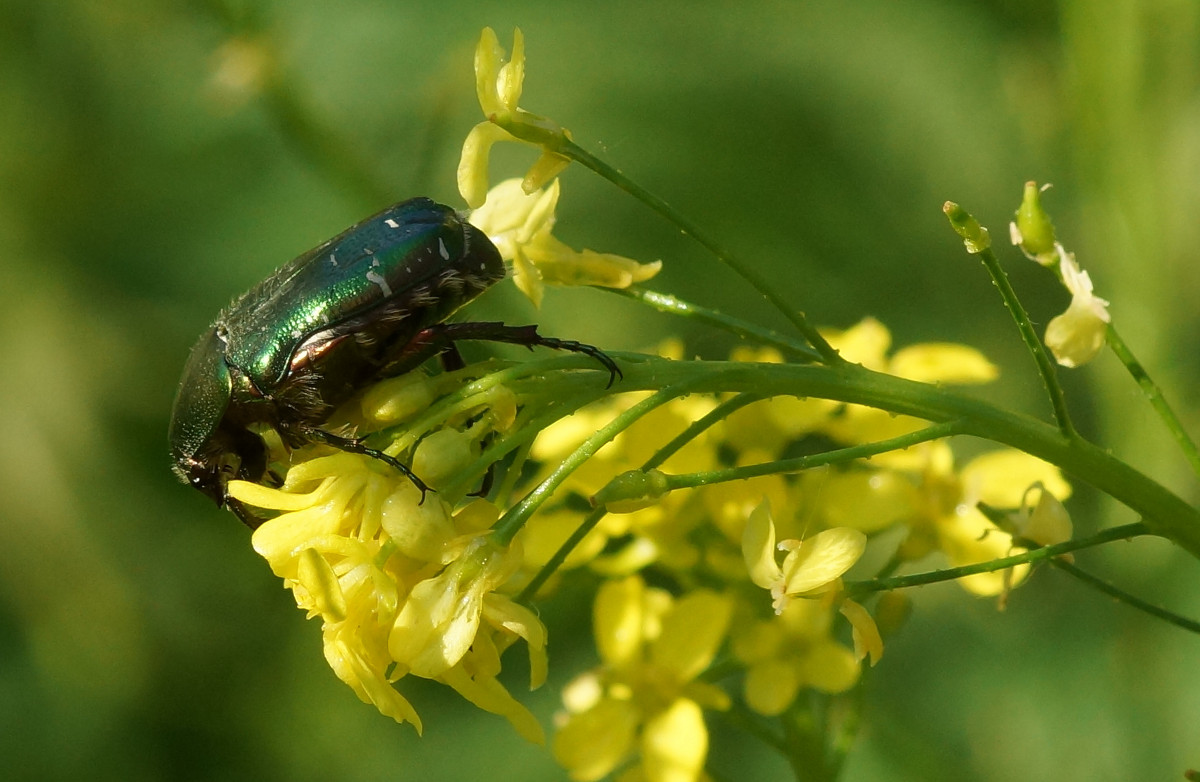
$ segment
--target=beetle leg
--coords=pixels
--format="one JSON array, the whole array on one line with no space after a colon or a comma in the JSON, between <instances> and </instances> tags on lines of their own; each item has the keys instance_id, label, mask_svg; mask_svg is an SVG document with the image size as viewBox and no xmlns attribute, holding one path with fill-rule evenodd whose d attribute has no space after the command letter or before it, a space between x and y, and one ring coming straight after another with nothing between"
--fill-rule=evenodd
<instances>
[{"instance_id":1,"label":"beetle leg","mask_svg":"<svg viewBox=\"0 0 1200 782\"><path fill-rule=\"evenodd\" d=\"M455 344L452 342L444 347L440 353L439 358L445 372L451 372L465 368L466 363Z\"/></svg>"},{"instance_id":2,"label":"beetle leg","mask_svg":"<svg viewBox=\"0 0 1200 782\"><path fill-rule=\"evenodd\" d=\"M268 520L269 517L263 517L251 512L245 504L231 497L226 497L224 506L235 514L243 524L253 530L257 529L264 521Z\"/></svg>"},{"instance_id":3,"label":"beetle leg","mask_svg":"<svg viewBox=\"0 0 1200 782\"><path fill-rule=\"evenodd\" d=\"M436 324L426 328L415 337L409 347L419 353L430 351L425 355L431 355L447 344L451 345L460 340L489 341L523 345L529 348L540 347L579 353L589 356L602 365L609 373L608 388L623 375L614 360L598 348L581 342L542 336L538 334L536 325L510 326L500 322L462 322Z\"/></svg>"},{"instance_id":4,"label":"beetle leg","mask_svg":"<svg viewBox=\"0 0 1200 782\"><path fill-rule=\"evenodd\" d=\"M343 437L320 429L305 427L300 431L310 439L333 447L346 452L364 455L381 461L396 469L407 477L421 493L420 503L423 504L426 494L431 491L435 491L426 484L404 463L380 450L365 446L360 439Z\"/></svg>"}]
</instances>

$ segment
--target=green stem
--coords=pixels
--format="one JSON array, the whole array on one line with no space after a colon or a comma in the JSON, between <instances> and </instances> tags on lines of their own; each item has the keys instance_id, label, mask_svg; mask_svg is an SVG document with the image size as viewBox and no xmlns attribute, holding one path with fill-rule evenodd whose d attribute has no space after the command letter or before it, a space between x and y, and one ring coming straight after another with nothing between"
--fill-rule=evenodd
<instances>
[{"instance_id":1,"label":"green stem","mask_svg":"<svg viewBox=\"0 0 1200 782\"><path fill-rule=\"evenodd\" d=\"M664 474L666 485L671 490L711 485L717 483L748 479L765 475L794 473L821 466L869 458L879 454L903 449L925 442L960 434L964 431L964 421L954 420L935 425L904 435L880 441L835 450L822 453L731 468L683 474Z\"/></svg>"},{"instance_id":2,"label":"green stem","mask_svg":"<svg viewBox=\"0 0 1200 782\"><path fill-rule=\"evenodd\" d=\"M375 171L344 138L341 133L323 124L301 94L301 89L292 75L285 81L281 78L271 79L263 93L264 102L269 114L277 124L282 136L291 143L313 167L356 196L370 209L394 200L391 189L376 176Z\"/></svg>"},{"instance_id":3,"label":"green stem","mask_svg":"<svg viewBox=\"0 0 1200 782\"><path fill-rule=\"evenodd\" d=\"M1194 633L1200 633L1200 623L1169 611L1135 596L1089 573L1066 561L1059 559L1051 559L1050 564L1068 573L1087 585L1134 608L1138 609L1176 626Z\"/></svg>"},{"instance_id":4,"label":"green stem","mask_svg":"<svg viewBox=\"0 0 1200 782\"><path fill-rule=\"evenodd\" d=\"M1101 490L1138 512L1153 533L1171 539L1200 558L1200 513L1174 493L1097 446L1077 436L1066 436L1055 427L1028 416L1003 410L981 401L941 388L871 371L857 365L844 364L835 367L739 362L696 362L643 359L641 363L622 363L626 371L621 390L656 389L694 379L694 392L755 392L764 396L785 395L830 399L848 403L861 404L938 423L962 419L960 432L1007 445L1056 465L1074 477Z\"/></svg>"},{"instance_id":5,"label":"green stem","mask_svg":"<svg viewBox=\"0 0 1200 782\"><path fill-rule=\"evenodd\" d=\"M1052 404L1055 419L1063 434L1070 437L1075 435L1075 430L1071 422L1062 389L1058 382L1054 363L1042 341L1038 338L1028 314L1021 304L1003 268L990 248L991 242L988 231L969 213L953 202L947 201L943 206L943 210L955 231L963 238L967 251L979 257L1000 293L1004 304L1018 327L1022 339L1035 361Z\"/></svg>"},{"instance_id":6,"label":"green stem","mask_svg":"<svg viewBox=\"0 0 1200 782\"><path fill-rule=\"evenodd\" d=\"M253 40L265 53L269 63L260 98L267 115L275 122L282 137L294 146L303 158L317 170L362 200L368 209L391 201L391 189L376 175L376 168L360 155L341 129L324 123L306 96L308 92L293 73L283 71L279 64L279 48L272 36L269 24L256 8L241 3L234 5L218 0L202 0L201 4L223 25L231 36L240 36Z\"/></svg>"},{"instance_id":7,"label":"green stem","mask_svg":"<svg viewBox=\"0 0 1200 782\"><path fill-rule=\"evenodd\" d=\"M728 709L718 713L722 718L733 726L743 730L764 744L786 757L790 750L787 741L764 726L757 714L749 710L744 704L735 700Z\"/></svg>"},{"instance_id":8,"label":"green stem","mask_svg":"<svg viewBox=\"0 0 1200 782\"><path fill-rule=\"evenodd\" d=\"M1150 533L1148 526L1141 523L1134 523L1104 530L1089 537L1034 549L1011 556L974 564L928 572L860 581L849 581L845 584L847 596L854 600L872 592L886 591L954 580L971 575L992 572L1023 564L1030 564L1046 560L1063 554L1117 540L1123 540Z\"/></svg>"},{"instance_id":9,"label":"green stem","mask_svg":"<svg viewBox=\"0 0 1200 782\"><path fill-rule=\"evenodd\" d=\"M739 395L722 403L707 414L691 424L681 433L655 452L641 467L643 471L657 468L681 448L696 438L700 433L737 410L760 399L759 395L746 393ZM539 589L566 560L569 555L583 540L607 513L606 507L600 506L589 512L564 543L521 591L516 598L518 602L526 602L533 599Z\"/></svg>"},{"instance_id":10,"label":"green stem","mask_svg":"<svg viewBox=\"0 0 1200 782\"><path fill-rule=\"evenodd\" d=\"M1023 341L1034 359L1052 405L1054 417L1063 435L1072 436L1076 433L1069 414L1063 390L1058 380L1055 365L1045 346L1037 335L1031 320L1019 300L996 256L990 249L985 249L978 254L1002 297L1007 308L1017 325Z\"/></svg>"},{"instance_id":11,"label":"green stem","mask_svg":"<svg viewBox=\"0 0 1200 782\"><path fill-rule=\"evenodd\" d=\"M544 480L504 514L494 527L494 535L500 546L509 543L532 514L565 480L573 472L602 447L644 415L674 398L689 393L703 381L704 377L694 377L674 384L656 385L660 390L623 412L588 438L559 464Z\"/></svg>"},{"instance_id":12,"label":"green stem","mask_svg":"<svg viewBox=\"0 0 1200 782\"><path fill-rule=\"evenodd\" d=\"M569 555L592 530L608 512L602 507L598 507L588 513L568 538L525 586L520 591L515 598L516 602L526 604L533 600L542 586L563 564Z\"/></svg>"},{"instance_id":13,"label":"green stem","mask_svg":"<svg viewBox=\"0 0 1200 782\"><path fill-rule=\"evenodd\" d=\"M708 413L692 423L682 432L663 446L640 467L642 471L656 469L679 450L695 439L703 432L716 423L728 417L738 410L748 405L761 400L763 396L753 393L743 393L721 403Z\"/></svg>"},{"instance_id":14,"label":"green stem","mask_svg":"<svg viewBox=\"0 0 1200 782\"><path fill-rule=\"evenodd\" d=\"M588 152L560 134L546 134L535 141L557 153L580 163L644 203L707 249L719 260L743 278L787 318L817 351L827 364L836 365L843 362L839 354L808 321L804 313L791 306L778 285L761 274L756 268L730 253L709 236L697 225L662 199L650 192L604 161ZM494 118L498 125L523 138L529 136L528 131L512 127L501 118Z\"/></svg>"},{"instance_id":15,"label":"green stem","mask_svg":"<svg viewBox=\"0 0 1200 782\"><path fill-rule=\"evenodd\" d=\"M625 289L597 288L603 291L620 295L643 302L660 311L692 319L719 328L742 338L775 348L794 359L806 363L821 361L823 357L811 347L800 343L773 330L764 328L714 310L684 301L674 296L634 286Z\"/></svg>"},{"instance_id":16,"label":"green stem","mask_svg":"<svg viewBox=\"0 0 1200 782\"><path fill-rule=\"evenodd\" d=\"M1163 395L1160 389L1120 336L1113 325L1109 323L1107 331L1107 344L1138 384L1145 396L1166 426L1185 456L1195 474L1200 477L1200 451Z\"/></svg>"}]
</instances>

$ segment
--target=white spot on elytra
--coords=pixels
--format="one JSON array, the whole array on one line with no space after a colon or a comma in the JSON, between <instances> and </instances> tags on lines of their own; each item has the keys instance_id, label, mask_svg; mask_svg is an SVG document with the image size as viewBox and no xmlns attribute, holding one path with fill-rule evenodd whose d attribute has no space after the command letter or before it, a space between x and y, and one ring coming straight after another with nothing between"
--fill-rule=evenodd
<instances>
[{"instance_id":1,"label":"white spot on elytra","mask_svg":"<svg viewBox=\"0 0 1200 782\"><path fill-rule=\"evenodd\" d=\"M386 279L381 275L373 271L369 271L365 274L367 279L379 286L385 297L392 297L392 291ZM372 265L378 265L377 263Z\"/></svg>"},{"instance_id":2,"label":"white spot on elytra","mask_svg":"<svg viewBox=\"0 0 1200 782\"><path fill-rule=\"evenodd\" d=\"M392 218L385 219L385 224L389 227L395 229L399 228L400 224Z\"/></svg>"},{"instance_id":3,"label":"white spot on elytra","mask_svg":"<svg viewBox=\"0 0 1200 782\"><path fill-rule=\"evenodd\" d=\"M334 253L331 253L328 259L331 265L336 267L338 264Z\"/></svg>"},{"instance_id":4,"label":"white spot on elytra","mask_svg":"<svg viewBox=\"0 0 1200 782\"><path fill-rule=\"evenodd\" d=\"M445 260L449 260L450 256L449 252L444 243L443 239L440 236L438 239L438 251L440 256Z\"/></svg>"}]
</instances>

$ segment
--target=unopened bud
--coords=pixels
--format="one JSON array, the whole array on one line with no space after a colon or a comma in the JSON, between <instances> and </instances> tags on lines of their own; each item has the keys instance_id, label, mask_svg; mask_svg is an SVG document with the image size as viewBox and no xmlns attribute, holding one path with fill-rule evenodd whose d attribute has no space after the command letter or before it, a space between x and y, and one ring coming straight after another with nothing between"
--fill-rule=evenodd
<instances>
[{"instance_id":1,"label":"unopened bud","mask_svg":"<svg viewBox=\"0 0 1200 782\"><path fill-rule=\"evenodd\" d=\"M969 253L977 254L986 250L990 247L990 237L988 231L971 215L954 202L948 201L943 205L943 210L950 222L953 229L963 238L965 247Z\"/></svg>"},{"instance_id":2,"label":"unopened bud","mask_svg":"<svg viewBox=\"0 0 1200 782\"><path fill-rule=\"evenodd\" d=\"M603 506L610 513L630 513L650 506L658 502L670 489L665 475L657 470L631 470L617 476L598 492L589 499L593 507Z\"/></svg>"},{"instance_id":3,"label":"unopened bud","mask_svg":"<svg viewBox=\"0 0 1200 782\"><path fill-rule=\"evenodd\" d=\"M1010 232L1013 243L1020 246L1027 256L1046 266L1053 265L1058 258L1054 225L1040 203L1040 196L1045 188L1039 188L1036 182L1029 181L1025 184L1022 201L1014 216L1014 222L1010 223Z\"/></svg>"}]
</instances>

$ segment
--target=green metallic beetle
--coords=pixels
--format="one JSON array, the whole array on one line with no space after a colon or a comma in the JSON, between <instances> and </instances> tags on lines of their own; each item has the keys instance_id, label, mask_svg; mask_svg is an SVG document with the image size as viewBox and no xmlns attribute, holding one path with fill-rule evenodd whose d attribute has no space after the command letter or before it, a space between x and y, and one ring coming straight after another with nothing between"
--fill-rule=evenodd
<instances>
[{"instance_id":1,"label":"green metallic beetle","mask_svg":"<svg viewBox=\"0 0 1200 782\"><path fill-rule=\"evenodd\" d=\"M577 342L540 336L534 326L511 327L500 323L444 323L449 316L505 276L504 262L487 236L447 207L421 197L392 205L290 262L233 302L204 333L191 351L173 407L169 436L174 472L182 479L253 527L263 521L227 495L226 485L232 478L261 482L269 478L263 427L275 430L290 449L315 441L380 459L406 474L423 493L428 487L401 462L354 439L322 429L334 410L358 391L380 379L408 372L438 353L454 354L457 340L488 340L582 352L597 359L610 373L610 383L621 374L613 361L597 348Z\"/></svg>"}]
</instances>

